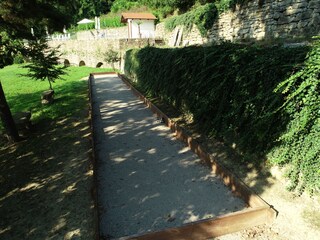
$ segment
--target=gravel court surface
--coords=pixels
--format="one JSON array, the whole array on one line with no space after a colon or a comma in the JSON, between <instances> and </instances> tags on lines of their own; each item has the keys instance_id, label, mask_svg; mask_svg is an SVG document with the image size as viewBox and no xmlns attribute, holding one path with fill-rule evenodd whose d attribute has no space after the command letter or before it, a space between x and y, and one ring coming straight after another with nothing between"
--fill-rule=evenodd
<instances>
[{"instance_id":1,"label":"gravel court surface","mask_svg":"<svg viewBox=\"0 0 320 240\"><path fill-rule=\"evenodd\" d=\"M227 187L206 167L202 165L200 159L182 143L176 140L170 130L153 115L116 75L95 76L93 83L93 104L94 128L96 140L96 146L98 161L98 193L100 213L100 232L103 237L109 239L144 233L182 225L191 222L241 210L246 207L243 201L233 196Z\"/></svg>"}]
</instances>

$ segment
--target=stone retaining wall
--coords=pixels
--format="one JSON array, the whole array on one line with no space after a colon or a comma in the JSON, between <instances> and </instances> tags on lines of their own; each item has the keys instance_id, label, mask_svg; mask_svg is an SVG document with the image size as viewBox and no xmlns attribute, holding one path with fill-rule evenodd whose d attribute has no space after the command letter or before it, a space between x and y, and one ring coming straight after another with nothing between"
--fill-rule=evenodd
<instances>
[{"instance_id":1,"label":"stone retaining wall","mask_svg":"<svg viewBox=\"0 0 320 240\"><path fill-rule=\"evenodd\" d=\"M182 39L180 45L184 46L186 45L203 44L209 42L216 42L227 41L244 42L250 40L270 40L281 39L285 41L301 40L320 34L320 0L252 0L245 3L236 5L235 8L220 14L209 33L207 38L201 37L200 33L196 26L188 33L183 33ZM173 46L174 38L177 38L177 28L173 31L167 31L164 26L164 23L161 23L156 26L156 37L164 39L169 46Z\"/></svg>"},{"instance_id":2,"label":"stone retaining wall","mask_svg":"<svg viewBox=\"0 0 320 240\"><path fill-rule=\"evenodd\" d=\"M243 41L251 39L259 40L280 39L288 40L293 39L303 39L320 34L320 0L254 0L245 4L236 6L235 9L231 10L220 15L213 27L208 39L211 41L219 41L223 40L238 41Z\"/></svg>"},{"instance_id":3,"label":"stone retaining wall","mask_svg":"<svg viewBox=\"0 0 320 240\"><path fill-rule=\"evenodd\" d=\"M104 61L104 54L110 49L119 52L121 59L127 49L157 44L157 39L163 39L168 46L182 46L199 44L201 45L210 42L217 42L226 41L241 42L255 40L266 40L283 39L283 41L300 41L315 35L320 35L320 0L253 0L243 4L238 4L235 8L220 15L209 33L207 38L203 38L195 25L190 32L185 32L181 26L177 27L174 31L167 31L163 23L156 25L156 39L127 39L127 27L118 28L96 31L96 30L77 33L77 39L62 41L49 41L51 46L56 46L61 45L62 58L67 59L74 65L79 65L79 61L84 61L87 66L95 67L99 62L103 62L103 67L112 67ZM120 61L115 67L120 68L124 64Z\"/></svg>"},{"instance_id":4,"label":"stone retaining wall","mask_svg":"<svg viewBox=\"0 0 320 240\"><path fill-rule=\"evenodd\" d=\"M154 46L152 45L158 44L157 41L150 39L105 39L101 39L87 40L82 40L54 41L49 41L50 47L56 47L60 46L59 50L61 54L61 62L62 64L66 58L69 61L71 65L79 66L80 62L84 60L85 66L96 67L99 62L103 63L102 67L111 68L112 66L104 60L106 55L106 51L113 50L119 53L120 58L119 62L115 64L115 68L122 69L123 63L123 56L128 49L135 48L141 48L149 45Z\"/></svg>"},{"instance_id":5,"label":"stone retaining wall","mask_svg":"<svg viewBox=\"0 0 320 240\"><path fill-rule=\"evenodd\" d=\"M79 40L57 41L50 41L49 44L51 47L55 47L60 46L59 50L62 54L61 59L62 63L66 59L73 65L79 66L80 61L84 61L85 65L88 66L95 67L99 62L103 63L102 67L112 67L104 61L106 51L113 48L116 52L120 49L119 44L119 39L97 39L95 40Z\"/></svg>"}]
</instances>

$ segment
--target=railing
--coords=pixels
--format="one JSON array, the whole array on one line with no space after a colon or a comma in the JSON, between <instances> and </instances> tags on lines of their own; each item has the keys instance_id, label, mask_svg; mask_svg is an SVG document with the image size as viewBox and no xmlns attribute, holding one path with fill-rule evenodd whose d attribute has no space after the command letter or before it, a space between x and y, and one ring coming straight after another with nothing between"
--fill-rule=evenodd
<instances>
[{"instance_id":1,"label":"railing","mask_svg":"<svg viewBox=\"0 0 320 240\"><path fill-rule=\"evenodd\" d=\"M65 33L67 34L60 34L50 35L46 38L48 38L48 40L61 41L70 40L71 38L71 34L69 33Z\"/></svg>"},{"instance_id":2,"label":"railing","mask_svg":"<svg viewBox=\"0 0 320 240\"><path fill-rule=\"evenodd\" d=\"M81 40L85 40L106 39L124 39L128 38L127 33L126 31L122 31L116 32L105 29L101 30L92 30L80 32L71 33L59 34L48 35L47 39L50 41L50 40L55 41L64 41L74 39ZM155 34L154 32L142 31L140 37L142 39L153 39L155 38Z\"/></svg>"}]
</instances>

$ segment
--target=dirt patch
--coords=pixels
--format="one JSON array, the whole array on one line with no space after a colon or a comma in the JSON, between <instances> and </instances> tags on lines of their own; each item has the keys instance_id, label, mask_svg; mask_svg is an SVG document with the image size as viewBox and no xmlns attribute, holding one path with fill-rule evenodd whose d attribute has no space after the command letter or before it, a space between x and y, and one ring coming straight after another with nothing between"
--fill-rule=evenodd
<instances>
[{"instance_id":1,"label":"dirt patch","mask_svg":"<svg viewBox=\"0 0 320 240\"><path fill-rule=\"evenodd\" d=\"M95 232L94 205L90 191L93 185L93 172L89 157L91 147L88 137L90 133L86 111L80 117L64 119L50 123L43 121L35 126L27 139L14 145L0 148L0 239L30 239L34 240L53 239L94 239Z\"/></svg>"}]
</instances>

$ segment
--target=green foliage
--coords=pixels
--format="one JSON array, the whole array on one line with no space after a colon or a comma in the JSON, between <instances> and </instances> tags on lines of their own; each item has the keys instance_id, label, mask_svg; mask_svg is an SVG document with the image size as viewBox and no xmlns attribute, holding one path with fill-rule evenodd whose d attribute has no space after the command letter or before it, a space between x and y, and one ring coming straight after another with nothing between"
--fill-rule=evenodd
<instances>
[{"instance_id":1,"label":"green foliage","mask_svg":"<svg viewBox=\"0 0 320 240\"><path fill-rule=\"evenodd\" d=\"M218 0L220 1L216 1L215 4L217 8L219 13L226 11L232 6L236 3L233 3L236 1L232 0Z\"/></svg>"},{"instance_id":2,"label":"green foliage","mask_svg":"<svg viewBox=\"0 0 320 240\"><path fill-rule=\"evenodd\" d=\"M64 76L65 80L55 82L55 89L58 91L55 95L55 104L43 106L40 102L41 93L47 89L47 83L43 81L35 83L35 81L27 77L27 69L22 67L25 65L11 65L0 70L1 80L6 96L9 105L13 113L32 110L32 120L34 124L44 119L56 120L62 117L67 117L74 116L75 113L82 111L87 108L87 81L79 80L93 72L101 72L112 71L112 69L100 68L99 69L87 67L70 67L66 69L67 75ZM0 121L0 131L3 127Z\"/></svg>"},{"instance_id":3,"label":"green foliage","mask_svg":"<svg viewBox=\"0 0 320 240\"><path fill-rule=\"evenodd\" d=\"M231 9L234 9L236 6L237 5L243 6L249 2L254 0L217 0L213 2L215 3L215 4L219 13L221 13ZM260 3L264 1L263 0L259 0L259 4L262 4Z\"/></svg>"},{"instance_id":4,"label":"green foliage","mask_svg":"<svg viewBox=\"0 0 320 240\"><path fill-rule=\"evenodd\" d=\"M225 43L218 46L202 47L189 47L177 49L168 49L146 48L139 50L131 50L126 53L125 68L126 74L135 80L138 87L151 97L158 97L179 109L184 113L191 114L194 120L206 134L222 140L227 144L235 146L238 153L243 156L242 161L257 163L268 156L271 161L282 164L289 164L292 168L288 175L293 184L292 189L297 187L311 191L319 191L319 176L320 122L319 118L320 112L319 105L320 45L318 41L309 55L302 69L306 55L310 48L306 47L292 48L286 48L278 46L264 48L256 46L247 46ZM158 61L165 58L167 61Z\"/></svg>"},{"instance_id":5,"label":"green foliage","mask_svg":"<svg viewBox=\"0 0 320 240\"><path fill-rule=\"evenodd\" d=\"M166 21L165 26L168 30L172 31L175 27L180 25L184 26L186 31L190 31L192 29L193 25L197 26L202 36L206 36L207 35L207 31L211 28L217 16L217 12L216 8L214 4L205 4L207 5L200 6L196 8L193 10L181 15L175 16L170 18Z\"/></svg>"},{"instance_id":6,"label":"green foliage","mask_svg":"<svg viewBox=\"0 0 320 240\"><path fill-rule=\"evenodd\" d=\"M89 0L72 0L75 13L73 18L74 18L73 24L84 18L93 18L96 16L101 16L105 14L108 14L111 10L112 5L120 5L116 2L118 1L110 0L93 0L95 1ZM124 2L126 1L121 1Z\"/></svg>"},{"instance_id":7,"label":"green foliage","mask_svg":"<svg viewBox=\"0 0 320 240\"><path fill-rule=\"evenodd\" d=\"M121 22L121 17L118 15L105 15L100 18L100 26L102 29L106 28L121 27L126 25L122 23Z\"/></svg>"},{"instance_id":8,"label":"green foliage","mask_svg":"<svg viewBox=\"0 0 320 240\"><path fill-rule=\"evenodd\" d=\"M15 55L13 59L13 64L21 64L25 62L25 60L22 54L20 53L19 53Z\"/></svg>"},{"instance_id":9,"label":"green foliage","mask_svg":"<svg viewBox=\"0 0 320 240\"><path fill-rule=\"evenodd\" d=\"M193 6L195 2L194 0L166 0L162 1L156 0L140 0L141 4L143 4L147 6L154 11L155 11L156 15L162 18L166 17L167 15L172 14L175 10L179 10L181 12L185 12Z\"/></svg>"},{"instance_id":10,"label":"green foliage","mask_svg":"<svg viewBox=\"0 0 320 240\"><path fill-rule=\"evenodd\" d=\"M139 0L115 0L112 5L111 8L111 12L115 13L128 10L132 8L140 6Z\"/></svg>"},{"instance_id":11,"label":"green foliage","mask_svg":"<svg viewBox=\"0 0 320 240\"><path fill-rule=\"evenodd\" d=\"M211 3L215 1L209 0L140 0L140 3L154 10L157 10L163 13L164 15L165 16L174 12L174 11L178 10L179 13L184 13L191 9L195 5L203 5L207 3Z\"/></svg>"},{"instance_id":12,"label":"green foliage","mask_svg":"<svg viewBox=\"0 0 320 240\"><path fill-rule=\"evenodd\" d=\"M49 32L62 31L63 27L73 25L80 20L84 18L91 18L109 12L113 0L71 0L73 1L55 0L50 1L42 0L28 0L20 1L19 4L14 0L2 0L0 3L0 32L4 29L8 30L8 32L16 34L19 37L30 39L31 37L30 29L32 26L37 37L45 33L45 27L48 27Z\"/></svg>"},{"instance_id":13,"label":"green foliage","mask_svg":"<svg viewBox=\"0 0 320 240\"><path fill-rule=\"evenodd\" d=\"M142 6L146 6L153 10L157 14L155 15L160 15L164 17L169 13L172 13L174 10L174 2L177 0L166 0L162 1L156 0L128 0L130 1L124 0L115 0L113 4L112 3L111 11L115 13L125 11L127 11L133 8L141 7Z\"/></svg>"},{"instance_id":14,"label":"green foliage","mask_svg":"<svg viewBox=\"0 0 320 240\"><path fill-rule=\"evenodd\" d=\"M19 1L9 0L0 1L0 67L1 68L7 65L12 64L13 60L13 54L24 50L22 46L21 49L17 49L12 42L24 39L32 39L36 36L44 36L47 27L51 30L62 29L62 25L70 23L72 20L73 13L72 9L73 1L69 1L55 0L51 1L39 0L38 1L32 0ZM0 113L2 121L7 133L16 141L19 139L9 108L8 108L5 100L5 96L1 96L2 101ZM3 31L9 36L9 41L3 42ZM33 33L31 33L30 28L33 28Z\"/></svg>"},{"instance_id":15,"label":"green foliage","mask_svg":"<svg viewBox=\"0 0 320 240\"><path fill-rule=\"evenodd\" d=\"M111 49L109 49L105 54L105 61L108 63L114 63L119 61L120 60L118 52L115 51Z\"/></svg>"},{"instance_id":16,"label":"green foliage","mask_svg":"<svg viewBox=\"0 0 320 240\"><path fill-rule=\"evenodd\" d=\"M13 63L14 61L14 56L19 53L22 49L23 44L22 43L21 41L12 39L7 33L7 32L2 31L1 33L0 31L0 69L7 65L9 65Z\"/></svg>"},{"instance_id":17,"label":"green foliage","mask_svg":"<svg viewBox=\"0 0 320 240\"><path fill-rule=\"evenodd\" d=\"M102 15L100 18L100 29L113 28L125 26L125 24L121 23L121 18L119 15L115 15L115 14L110 13L106 15ZM87 23L89 24L84 24L74 25L68 30L71 32L84 31L88 30L95 29L95 23ZM92 20L94 20L93 18Z\"/></svg>"},{"instance_id":18,"label":"green foliage","mask_svg":"<svg viewBox=\"0 0 320 240\"><path fill-rule=\"evenodd\" d=\"M83 0L78 0L77 3L77 14L79 19L93 17L97 15L96 10L95 4L101 1Z\"/></svg>"},{"instance_id":19,"label":"green foliage","mask_svg":"<svg viewBox=\"0 0 320 240\"><path fill-rule=\"evenodd\" d=\"M302 191L306 189L310 191L315 190L320 191L320 102L320 39L315 41L312 49L309 53L302 69L298 71L285 81L281 82L274 91L282 94L285 102L280 110L285 110L291 116L291 120L287 126L286 131L278 140L279 146L270 153L270 157L275 163L284 164L291 163L291 167L287 173L291 180L291 184L287 187L291 189L296 189Z\"/></svg>"},{"instance_id":20,"label":"green foliage","mask_svg":"<svg viewBox=\"0 0 320 240\"><path fill-rule=\"evenodd\" d=\"M118 52L115 51L111 49L109 49L105 54L105 61L110 64L111 64L114 70L115 70L114 64L119 61L120 61L120 58Z\"/></svg>"},{"instance_id":21,"label":"green foliage","mask_svg":"<svg viewBox=\"0 0 320 240\"><path fill-rule=\"evenodd\" d=\"M130 9L139 7L144 6L148 7L158 18L162 19L175 12L176 11L180 13L182 13L186 12L191 9L194 5L198 5L201 4L201 5L212 2L211 0L128 0L130 1L122 0L115 0L111 8L112 13L113 12L118 12L130 10Z\"/></svg>"},{"instance_id":22,"label":"green foliage","mask_svg":"<svg viewBox=\"0 0 320 240\"><path fill-rule=\"evenodd\" d=\"M41 39L39 40L29 41L29 53L32 63L25 66L29 71L27 75L29 77L38 80L47 80L49 84L51 91L52 89L52 83L54 83L56 79L60 79L61 75L65 74L65 67L59 65L59 59L60 55L59 54L58 49L49 48L48 44L46 39Z\"/></svg>"},{"instance_id":23,"label":"green foliage","mask_svg":"<svg viewBox=\"0 0 320 240\"><path fill-rule=\"evenodd\" d=\"M63 26L75 21L74 17L77 9L77 2L81 0L74 1L52 0L53 1L39 0L26 0L18 2L14 0L2 0L0 3L0 31L5 30L16 38L21 38L28 39L32 38L30 28L34 27L34 33L38 36L45 34L45 26L47 26L50 32L57 30L62 30Z\"/></svg>"},{"instance_id":24,"label":"green foliage","mask_svg":"<svg viewBox=\"0 0 320 240\"><path fill-rule=\"evenodd\" d=\"M89 23L87 24L79 24L74 28L71 30L72 32L75 31L84 31L88 30L95 29L95 24L93 23Z\"/></svg>"}]
</instances>

